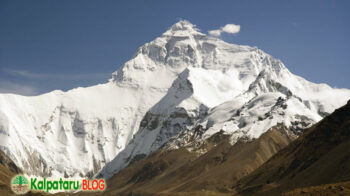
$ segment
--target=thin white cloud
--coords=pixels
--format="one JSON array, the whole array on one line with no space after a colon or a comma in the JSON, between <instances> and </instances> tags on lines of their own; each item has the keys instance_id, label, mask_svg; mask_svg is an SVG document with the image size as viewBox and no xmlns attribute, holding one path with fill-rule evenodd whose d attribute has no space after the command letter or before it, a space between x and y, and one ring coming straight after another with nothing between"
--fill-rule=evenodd
<instances>
[{"instance_id":1,"label":"thin white cloud","mask_svg":"<svg viewBox=\"0 0 350 196\"><path fill-rule=\"evenodd\" d=\"M221 29L216 29L208 31L209 35L211 35L217 37L221 36L222 33L235 34L239 33L240 31L240 25L232 24L226 24L226 25L220 28Z\"/></svg>"},{"instance_id":2,"label":"thin white cloud","mask_svg":"<svg viewBox=\"0 0 350 196\"><path fill-rule=\"evenodd\" d=\"M30 96L39 94L39 91L34 87L26 85L14 83L9 81L5 81L1 80L0 83L0 93L6 93L17 94L21 95Z\"/></svg>"},{"instance_id":3,"label":"thin white cloud","mask_svg":"<svg viewBox=\"0 0 350 196\"><path fill-rule=\"evenodd\" d=\"M83 74L62 74L40 73L35 73L23 70L17 70L4 68L0 68L0 71L3 71L13 78L19 78L24 79L28 81L38 82L47 81L48 83L52 83L52 81L61 82L75 83L81 81L81 82L101 80L107 80L112 74L99 73ZM0 80L0 93L5 93L18 94L28 96L41 94L43 90L37 87L31 86L24 82L14 82L7 80Z\"/></svg>"},{"instance_id":4,"label":"thin white cloud","mask_svg":"<svg viewBox=\"0 0 350 196\"><path fill-rule=\"evenodd\" d=\"M70 79L86 80L93 79L102 79L106 78L106 79L111 75L109 74L105 73L101 73L81 74L61 74L41 73L34 73L27 71L23 70L3 69L3 70L9 74L14 76L18 76L30 79L65 79L63 80Z\"/></svg>"}]
</instances>

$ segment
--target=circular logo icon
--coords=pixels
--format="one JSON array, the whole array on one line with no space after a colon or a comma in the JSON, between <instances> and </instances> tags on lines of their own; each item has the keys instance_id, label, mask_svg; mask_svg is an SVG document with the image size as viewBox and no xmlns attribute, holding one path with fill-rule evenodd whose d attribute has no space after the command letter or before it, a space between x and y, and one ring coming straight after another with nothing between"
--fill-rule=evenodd
<instances>
[{"instance_id":1,"label":"circular logo icon","mask_svg":"<svg viewBox=\"0 0 350 196\"><path fill-rule=\"evenodd\" d=\"M27 193L30 189L30 185L28 179L23 175L18 175L14 176L11 182L11 188L14 193L19 194L23 194Z\"/></svg>"}]
</instances>

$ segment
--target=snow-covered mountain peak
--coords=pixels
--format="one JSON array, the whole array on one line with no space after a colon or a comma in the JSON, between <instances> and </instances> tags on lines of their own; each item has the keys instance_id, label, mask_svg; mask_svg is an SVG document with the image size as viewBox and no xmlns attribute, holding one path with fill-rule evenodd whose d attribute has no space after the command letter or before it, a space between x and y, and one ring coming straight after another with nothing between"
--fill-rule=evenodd
<instances>
[{"instance_id":1,"label":"snow-covered mountain peak","mask_svg":"<svg viewBox=\"0 0 350 196\"><path fill-rule=\"evenodd\" d=\"M111 162L102 173L108 176L125 166L134 159L147 155L180 133L189 134L198 127L208 136L221 130L231 133L238 137L247 136L257 137L276 123L285 121L286 126L297 127L298 123L308 118L315 122L321 119L321 115L326 114L345 103L350 96L350 91L345 89L333 89L326 85L314 84L289 72L282 62L254 47L231 44L203 34L192 24L187 21L179 21L159 37L139 48L135 55L113 74L109 82L91 87L74 89L67 92L57 91L38 96L30 97L11 95L0 95L0 148L6 153L23 169L29 174L46 175L88 176L94 174L108 162Z\"/></svg>"},{"instance_id":2,"label":"snow-covered mountain peak","mask_svg":"<svg viewBox=\"0 0 350 196\"><path fill-rule=\"evenodd\" d=\"M202 59L202 55L200 51L201 46L198 40L206 37L206 35L199 32L196 26L185 20L181 20L175 24L159 37L152 41L141 46L131 60L127 62L116 72L112 76L112 81L117 81L125 83L130 83L137 86L143 85L149 78L153 79L155 75L159 76L165 73L167 76L171 72L175 74L175 76L182 72L187 66L200 66ZM153 87L158 86L153 82Z\"/></svg>"},{"instance_id":3,"label":"snow-covered mountain peak","mask_svg":"<svg viewBox=\"0 0 350 196\"><path fill-rule=\"evenodd\" d=\"M245 81L246 77L250 80L254 79L260 70L250 61L254 60L250 57L255 53L258 54L257 49L249 46L241 46L227 43L219 39L210 37L200 32L194 25L187 21L181 20L175 24L161 36L139 48L133 58L124 64L117 72L113 73L111 81L118 81L119 85L125 85L137 87L142 87L150 85L154 88L163 88L172 84L164 81L162 76L166 75L167 81L173 81L186 67L193 67L225 71L234 69L240 73ZM245 74L252 71L254 72L251 78ZM161 80L154 81L155 76ZM260 55L265 55L262 51ZM261 58L257 57L258 61Z\"/></svg>"},{"instance_id":4,"label":"snow-covered mountain peak","mask_svg":"<svg viewBox=\"0 0 350 196\"><path fill-rule=\"evenodd\" d=\"M232 143L243 137L252 139L257 138L271 127L279 123L283 124L297 134L304 128L320 120L323 116L344 104L350 96L350 91L345 89L333 89L326 85L315 84L293 74L285 67L281 61L255 47L237 45L228 43L201 33L189 21L179 21L160 37L140 48L132 60L126 63L118 73L128 76L130 81L147 83L154 86L166 83L161 78L166 78L168 88L165 95L154 105L150 108L141 121L138 131L123 151L116 156L114 160L106 165L100 174L108 178L131 162L145 156L164 145L170 146L170 149L188 145L193 135L199 129L203 140L222 130L231 135ZM169 74L165 76L161 75L162 71ZM201 142L196 138L195 143Z\"/></svg>"},{"instance_id":5,"label":"snow-covered mountain peak","mask_svg":"<svg viewBox=\"0 0 350 196\"><path fill-rule=\"evenodd\" d=\"M193 24L186 20L180 20L180 21L171 26L164 34L163 32L163 36L171 36L178 37L182 36L183 37L187 36L202 35L204 36L206 34L201 33L197 27Z\"/></svg>"}]
</instances>

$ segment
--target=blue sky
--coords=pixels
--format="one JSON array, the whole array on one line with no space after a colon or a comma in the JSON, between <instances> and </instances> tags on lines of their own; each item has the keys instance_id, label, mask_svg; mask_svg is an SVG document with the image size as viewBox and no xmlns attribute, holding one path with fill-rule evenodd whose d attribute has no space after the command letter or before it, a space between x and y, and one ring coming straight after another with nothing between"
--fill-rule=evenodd
<instances>
[{"instance_id":1,"label":"blue sky","mask_svg":"<svg viewBox=\"0 0 350 196\"><path fill-rule=\"evenodd\" d=\"M33 95L50 91L56 89L67 90L80 86L87 86L106 82L112 73L116 70L136 52L137 48L159 36L181 18L189 20L205 33L229 23L241 25L240 33L234 35L224 34L220 37L227 42L258 47L277 58L282 60L290 71L315 83L326 83L333 87L350 88L350 1L343 0L321 1L304 0L296 1L281 0L271 1L260 0L224 1L185 0L169 1L160 0L144 1L80 0L0 0L0 92L8 92L26 95Z\"/></svg>"}]
</instances>

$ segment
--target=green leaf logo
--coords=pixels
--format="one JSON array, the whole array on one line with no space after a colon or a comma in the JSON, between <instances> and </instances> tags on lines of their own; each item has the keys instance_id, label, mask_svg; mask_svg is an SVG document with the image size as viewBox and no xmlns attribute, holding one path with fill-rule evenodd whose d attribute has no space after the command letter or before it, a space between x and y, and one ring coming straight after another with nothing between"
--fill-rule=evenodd
<instances>
[{"instance_id":1,"label":"green leaf logo","mask_svg":"<svg viewBox=\"0 0 350 196\"><path fill-rule=\"evenodd\" d=\"M23 175L18 175L14 176L11 182L11 188L14 193L19 194L23 194L27 193L30 189L30 187L28 179Z\"/></svg>"}]
</instances>

